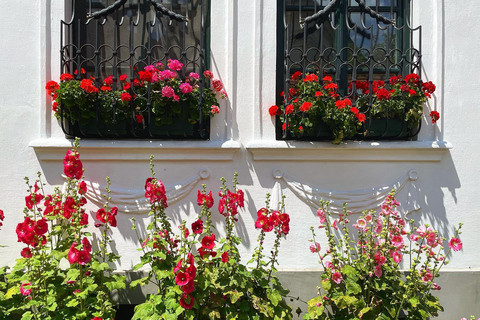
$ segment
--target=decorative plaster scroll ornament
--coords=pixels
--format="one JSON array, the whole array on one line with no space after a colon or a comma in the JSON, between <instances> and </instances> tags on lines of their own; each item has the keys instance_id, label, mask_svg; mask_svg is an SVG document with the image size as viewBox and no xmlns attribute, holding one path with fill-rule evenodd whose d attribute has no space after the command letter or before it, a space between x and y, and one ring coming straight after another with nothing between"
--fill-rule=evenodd
<instances>
[{"instance_id":1,"label":"decorative plaster scroll ornament","mask_svg":"<svg viewBox=\"0 0 480 320\"><path fill-rule=\"evenodd\" d=\"M276 181L272 191L272 204L277 205L282 196L282 187L281 182L297 196L301 200L311 207L313 210L317 210L321 199L330 202L330 212L337 214L343 212L343 203L348 203L348 209L354 213L360 213L364 210L378 210L384 199L393 188L397 191L397 199L401 204L400 208L404 214L407 214L420 209L418 191L415 185L415 181L419 178L417 172L411 170L403 177L388 185L360 190L350 190L346 191L336 190L329 190L314 186L310 186L297 181L292 177L286 174L279 168L275 168L272 173Z\"/></svg>"},{"instance_id":2,"label":"decorative plaster scroll ornament","mask_svg":"<svg viewBox=\"0 0 480 320\"><path fill-rule=\"evenodd\" d=\"M147 214L150 210L150 202L145 197L145 190L141 189L133 189L135 190L120 188L110 187L111 192L110 195L112 199L109 202L110 207L117 206L120 212L135 214ZM187 196L194 188L200 180L204 180L209 178L211 172L206 168L199 170L198 174L185 182L171 186L165 186L168 202L169 205L179 201ZM87 185L87 191L85 196L90 202L98 207L102 207L105 200L102 195L105 193L105 186L102 186L96 183L86 181Z\"/></svg>"}]
</instances>

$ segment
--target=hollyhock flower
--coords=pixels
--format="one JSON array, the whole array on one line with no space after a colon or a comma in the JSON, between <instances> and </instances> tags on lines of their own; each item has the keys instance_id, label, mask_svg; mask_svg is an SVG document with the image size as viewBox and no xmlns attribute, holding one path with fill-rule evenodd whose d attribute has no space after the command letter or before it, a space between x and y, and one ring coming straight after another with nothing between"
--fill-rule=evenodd
<instances>
[{"instance_id":1,"label":"hollyhock flower","mask_svg":"<svg viewBox=\"0 0 480 320\"><path fill-rule=\"evenodd\" d=\"M30 248L26 247L28 248L23 248L21 251L21 256L24 258L31 258L33 256Z\"/></svg>"},{"instance_id":2,"label":"hollyhock flower","mask_svg":"<svg viewBox=\"0 0 480 320\"><path fill-rule=\"evenodd\" d=\"M403 242L403 237L399 235L396 235L391 238L391 240L392 244L396 247L399 248L403 247L404 241Z\"/></svg>"},{"instance_id":3,"label":"hollyhock flower","mask_svg":"<svg viewBox=\"0 0 480 320\"><path fill-rule=\"evenodd\" d=\"M441 290L441 285L440 287L437 283L433 283L432 286L432 290Z\"/></svg>"},{"instance_id":4,"label":"hollyhock flower","mask_svg":"<svg viewBox=\"0 0 480 320\"><path fill-rule=\"evenodd\" d=\"M25 199L26 205L28 209L32 209L34 205L38 204L43 199L43 195L39 194L34 194L34 193L25 197Z\"/></svg>"},{"instance_id":5,"label":"hollyhock flower","mask_svg":"<svg viewBox=\"0 0 480 320\"><path fill-rule=\"evenodd\" d=\"M92 248L91 244L88 239L89 238L84 237L82 240L82 244L84 248L87 252L91 252Z\"/></svg>"},{"instance_id":6,"label":"hollyhock flower","mask_svg":"<svg viewBox=\"0 0 480 320\"><path fill-rule=\"evenodd\" d=\"M99 208L101 209L97 210L96 216L97 220L101 221L102 223L106 223L108 220L108 212L103 208Z\"/></svg>"},{"instance_id":7,"label":"hollyhock flower","mask_svg":"<svg viewBox=\"0 0 480 320\"><path fill-rule=\"evenodd\" d=\"M436 111L431 111L430 116L432 120L432 124L436 123L439 119L440 118L440 114Z\"/></svg>"},{"instance_id":8,"label":"hollyhock flower","mask_svg":"<svg viewBox=\"0 0 480 320\"><path fill-rule=\"evenodd\" d=\"M221 256L221 261L224 263L228 263L229 259L229 255L227 251L225 251Z\"/></svg>"},{"instance_id":9,"label":"hollyhock flower","mask_svg":"<svg viewBox=\"0 0 480 320\"><path fill-rule=\"evenodd\" d=\"M310 251L313 253L318 253L320 251L321 247L319 243L317 242L313 243L315 244L310 245Z\"/></svg>"},{"instance_id":10,"label":"hollyhock flower","mask_svg":"<svg viewBox=\"0 0 480 320\"><path fill-rule=\"evenodd\" d=\"M191 255L192 259L189 259L189 262L190 266L185 270L186 272L190 277L190 278L192 282L194 278L195 280L196 274L196 270L197 270L195 266L194 265L194 260L193 256L194 255L188 254ZM216 254L217 253L212 254L214 257Z\"/></svg>"},{"instance_id":11,"label":"hollyhock flower","mask_svg":"<svg viewBox=\"0 0 480 320\"><path fill-rule=\"evenodd\" d=\"M400 252L398 251L393 251L391 255L393 259L396 263L400 263L402 259L402 256Z\"/></svg>"},{"instance_id":12,"label":"hollyhock flower","mask_svg":"<svg viewBox=\"0 0 480 320\"><path fill-rule=\"evenodd\" d=\"M189 75L190 78L197 80L199 79L199 75L198 74L194 72L190 72Z\"/></svg>"},{"instance_id":13,"label":"hollyhock flower","mask_svg":"<svg viewBox=\"0 0 480 320\"><path fill-rule=\"evenodd\" d=\"M20 292L23 296L27 296L31 294L31 282L22 282L21 286L20 287Z\"/></svg>"},{"instance_id":14,"label":"hollyhock flower","mask_svg":"<svg viewBox=\"0 0 480 320\"><path fill-rule=\"evenodd\" d=\"M338 284L340 284L343 278L341 274L342 273L336 272L334 274L333 272L331 279L332 277L332 281Z\"/></svg>"},{"instance_id":15,"label":"hollyhock flower","mask_svg":"<svg viewBox=\"0 0 480 320\"><path fill-rule=\"evenodd\" d=\"M180 71L182 68L183 66L184 65L177 60L175 59L169 59L167 64L169 69L176 71Z\"/></svg>"},{"instance_id":16,"label":"hollyhock flower","mask_svg":"<svg viewBox=\"0 0 480 320\"><path fill-rule=\"evenodd\" d=\"M433 280L433 274L429 271L431 270L426 269L421 272L422 276L421 279L425 282L427 282Z\"/></svg>"},{"instance_id":17,"label":"hollyhock flower","mask_svg":"<svg viewBox=\"0 0 480 320\"><path fill-rule=\"evenodd\" d=\"M84 213L83 213L79 222L79 224L83 226L83 225L87 225L88 223L88 216L89 218L88 214Z\"/></svg>"},{"instance_id":18,"label":"hollyhock flower","mask_svg":"<svg viewBox=\"0 0 480 320\"><path fill-rule=\"evenodd\" d=\"M463 245L461 240L460 239L456 237L452 237L449 242L449 248L453 249L455 251L459 251L461 250Z\"/></svg>"},{"instance_id":19,"label":"hollyhock flower","mask_svg":"<svg viewBox=\"0 0 480 320\"><path fill-rule=\"evenodd\" d=\"M148 178L146 181L145 188L146 192L145 193L145 197L150 200L151 205L152 204L156 202L160 202L164 207L167 207L166 197L166 193L165 188L163 184L160 180L155 180L152 178Z\"/></svg>"},{"instance_id":20,"label":"hollyhock flower","mask_svg":"<svg viewBox=\"0 0 480 320\"><path fill-rule=\"evenodd\" d=\"M203 221L200 219L198 219L198 220L192 223L192 232L195 234L201 234L203 231Z\"/></svg>"},{"instance_id":21,"label":"hollyhock flower","mask_svg":"<svg viewBox=\"0 0 480 320\"><path fill-rule=\"evenodd\" d=\"M192 92L193 89L191 85L187 83L181 83L179 87L182 93L187 94L191 92Z\"/></svg>"},{"instance_id":22,"label":"hollyhock flower","mask_svg":"<svg viewBox=\"0 0 480 320\"><path fill-rule=\"evenodd\" d=\"M367 225L367 223L365 219L361 218L359 219L358 219L356 224L353 226L355 227L359 230L366 231Z\"/></svg>"},{"instance_id":23,"label":"hollyhock flower","mask_svg":"<svg viewBox=\"0 0 480 320\"><path fill-rule=\"evenodd\" d=\"M35 225L34 229L36 234L38 235L42 235L46 233L48 231L48 227L47 220L42 218L43 219L38 220Z\"/></svg>"},{"instance_id":24,"label":"hollyhock flower","mask_svg":"<svg viewBox=\"0 0 480 320\"><path fill-rule=\"evenodd\" d=\"M194 304L194 298L188 294L183 294L179 302L182 308L187 309L187 310L192 308Z\"/></svg>"},{"instance_id":25,"label":"hollyhock flower","mask_svg":"<svg viewBox=\"0 0 480 320\"><path fill-rule=\"evenodd\" d=\"M84 265L89 262L91 261L91 255L88 251L84 250L80 250L77 255L76 258L76 262L80 264L80 265Z\"/></svg>"},{"instance_id":26,"label":"hollyhock flower","mask_svg":"<svg viewBox=\"0 0 480 320\"><path fill-rule=\"evenodd\" d=\"M79 252L78 249L75 248L76 244L76 242L73 242L68 253L68 260L70 264L73 264L77 262Z\"/></svg>"},{"instance_id":27,"label":"hollyhock flower","mask_svg":"<svg viewBox=\"0 0 480 320\"><path fill-rule=\"evenodd\" d=\"M178 272L175 278L175 281L178 286L183 286L187 284L191 279L189 274L184 272Z\"/></svg>"},{"instance_id":28,"label":"hollyhock flower","mask_svg":"<svg viewBox=\"0 0 480 320\"><path fill-rule=\"evenodd\" d=\"M208 195L206 194L201 193L199 189L198 191L197 200L197 204L200 206L204 205L208 207L208 208L212 208L214 204L214 201L211 190Z\"/></svg>"},{"instance_id":29,"label":"hollyhock flower","mask_svg":"<svg viewBox=\"0 0 480 320\"><path fill-rule=\"evenodd\" d=\"M180 259L177 264L175 268L173 270L174 273L176 273L180 271L182 267L183 261L183 259Z\"/></svg>"},{"instance_id":30,"label":"hollyhock flower","mask_svg":"<svg viewBox=\"0 0 480 320\"><path fill-rule=\"evenodd\" d=\"M255 223L255 227L258 229L263 229L264 227L268 222L268 218L265 216L258 216L256 221Z\"/></svg>"},{"instance_id":31,"label":"hollyhock flower","mask_svg":"<svg viewBox=\"0 0 480 320\"><path fill-rule=\"evenodd\" d=\"M211 83L212 87L216 92L220 92L223 88L223 83L219 80L217 79L213 79Z\"/></svg>"},{"instance_id":32,"label":"hollyhock flower","mask_svg":"<svg viewBox=\"0 0 480 320\"><path fill-rule=\"evenodd\" d=\"M195 284L193 280L190 280L186 285L181 287L183 293L185 294L189 294L194 291L195 285Z\"/></svg>"},{"instance_id":33,"label":"hollyhock flower","mask_svg":"<svg viewBox=\"0 0 480 320\"><path fill-rule=\"evenodd\" d=\"M68 150L65 157L64 158L63 162L64 166L64 173L67 177L71 178L80 179L83 173L83 165L81 161L79 159L79 154L72 151L73 150Z\"/></svg>"},{"instance_id":34,"label":"hollyhock flower","mask_svg":"<svg viewBox=\"0 0 480 320\"><path fill-rule=\"evenodd\" d=\"M210 236L204 236L201 242L203 248L210 250L211 250L214 248L215 244L215 234L213 234L209 237Z\"/></svg>"},{"instance_id":35,"label":"hollyhock flower","mask_svg":"<svg viewBox=\"0 0 480 320\"><path fill-rule=\"evenodd\" d=\"M324 264L327 269L333 269L334 267L332 262L330 261L326 261Z\"/></svg>"},{"instance_id":36,"label":"hollyhock flower","mask_svg":"<svg viewBox=\"0 0 480 320\"><path fill-rule=\"evenodd\" d=\"M379 252L377 252L374 257L374 259L375 263L379 265L383 265L386 261L386 258Z\"/></svg>"}]
</instances>

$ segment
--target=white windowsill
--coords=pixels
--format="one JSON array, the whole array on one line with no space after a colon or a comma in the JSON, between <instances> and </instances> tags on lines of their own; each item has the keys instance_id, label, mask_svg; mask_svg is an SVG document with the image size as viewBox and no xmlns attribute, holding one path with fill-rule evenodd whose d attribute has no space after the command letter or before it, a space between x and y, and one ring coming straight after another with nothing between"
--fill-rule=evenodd
<instances>
[{"instance_id":1,"label":"white windowsill","mask_svg":"<svg viewBox=\"0 0 480 320\"><path fill-rule=\"evenodd\" d=\"M149 141L145 140L81 140L80 144L81 158L82 161L101 161L105 160L126 161L143 161L149 158L153 153L155 160L182 161L231 161L235 152L241 148L241 143L232 140L226 141L165 141L153 140ZM28 145L34 149L39 160L44 161L61 161L65 154L66 150L71 149L73 145L73 140L61 138L46 138L33 141Z\"/></svg>"},{"instance_id":2,"label":"white windowsill","mask_svg":"<svg viewBox=\"0 0 480 320\"><path fill-rule=\"evenodd\" d=\"M246 149L252 154L255 161L393 161L402 162L409 161L436 162L440 161L445 153L453 146L446 141L346 141L338 145L334 145L328 142L286 141L278 141L258 140L250 142L246 145Z\"/></svg>"}]
</instances>

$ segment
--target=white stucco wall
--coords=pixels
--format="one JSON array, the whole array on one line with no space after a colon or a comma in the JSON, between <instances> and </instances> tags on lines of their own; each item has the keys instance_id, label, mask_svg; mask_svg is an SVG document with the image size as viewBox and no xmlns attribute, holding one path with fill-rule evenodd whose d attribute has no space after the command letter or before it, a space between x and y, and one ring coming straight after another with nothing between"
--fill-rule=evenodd
<instances>
[{"instance_id":1,"label":"white stucco wall","mask_svg":"<svg viewBox=\"0 0 480 320\"><path fill-rule=\"evenodd\" d=\"M201 168L209 168L210 176L205 182L214 193L218 190L220 177L225 176L229 182L234 171L238 171L241 188L246 191L246 211L241 213L238 231L245 239L244 253L252 253L257 235L253 225L256 208L263 206L265 193L271 191L275 181L271 171L277 167L304 183L333 190L365 189L389 184L413 169L418 173L417 185L421 210L411 216L430 223L448 237L458 222L465 222L462 237L464 247L444 269L450 272L480 271L480 252L476 246L480 240L477 224L480 171L477 166L480 144L474 133L480 121L480 114L475 109L479 99L478 81L480 38L476 24L480 9L476 0L452 1L413 1L414 22L422 24L423 76L437 85L435 96L426 108L439 111L442 117L435 127L425 120L418 142L347 143L335 147L327 143L287 143L275 141L273 121L266 111L275 101L276 0L260 0L247 4L237 0L212 0L212 69L224 83L230 98L222 107L222 114L213 119L211 142L137 142L85 141L81 152L84 163L86 180L103 184L105 176L110 176L114 187L141 189L149 173L148 158L151 153L157 155L156 174L167 186L187 180L198 173ZM22 247L16 240L15 226L22 219L25 191L23 176L35 177L38 170L42 171L50 186L61 185L62 155L68 145L50 111L50 103L44 89L45 81L59 78L59 20L64 14L63 4L59 1L19 1L2 4L0 15L3 48L0 52L0 64L2 68L0 104L3 115L0 119L0 182L0 206L6 216L0 242L9 247L1 249L0 265L12 265ZM317 259L308 251L309 227L318 223L311 209L286 189L286 211L291 214L291 233L281 246L280 269L299 271L318 269ZM480 311L478 275L462 289L469 293L469 299L462 299L461 292L441 292L446 311L439 319L456 319ZM138 259L137 244L128 220L132 214L119 213L119 227L113 231L117 247L122 257L119 269L128 271ZM194 219L196 191L168 209L174 219ZM21 12L21 29L18 16L10 12ZM452 149L443 148L445 140Z\"/></svg>"}]
</instances>

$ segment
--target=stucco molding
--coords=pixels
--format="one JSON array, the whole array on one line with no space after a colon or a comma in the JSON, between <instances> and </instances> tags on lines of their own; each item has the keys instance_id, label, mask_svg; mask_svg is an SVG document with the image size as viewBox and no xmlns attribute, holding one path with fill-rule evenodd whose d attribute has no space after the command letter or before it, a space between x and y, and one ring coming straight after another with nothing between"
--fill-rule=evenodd
<instances>
[{"instance_id":1,"label":"stucco molding","mask_svg":"<svg viewBox=\"0 0 480 320\"><path fill-rule=\"evenodd\" d=\"M149 159L150 155L154 155L156 161L232 161L235 153L241 149L241 143L232 140L226 141L162 141L154 140L150 141L142 140L137 141L133 140L81 140L81 157L82 161L144 161ZM38 159L41 161L61 161L65 155L65 151L73 147L73 140L58 138L48 138L46 139L38 139L30 142L29 146L34 149Z\"/></svg>"},{"instance_id":2,"label":"stucco molding","mask_svg":"<svg viewBox=\"0 0 480 320\"><path fill-rule=\"evenodd\" d=\"M444 154L454 146L446 141L347 141L339 145L334 145L328 142L286 141L257 140L246 144L246 148L252 154L254 161L368 161L383 161L404 162L408 161L421 162L437 162L441 161Z\"/></svg>"}]
</instances>

